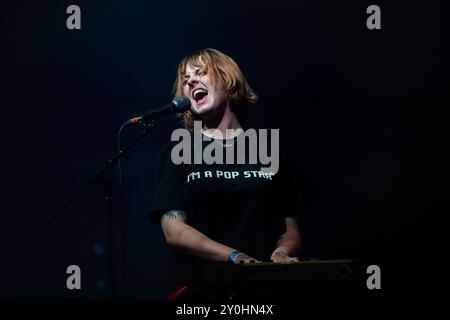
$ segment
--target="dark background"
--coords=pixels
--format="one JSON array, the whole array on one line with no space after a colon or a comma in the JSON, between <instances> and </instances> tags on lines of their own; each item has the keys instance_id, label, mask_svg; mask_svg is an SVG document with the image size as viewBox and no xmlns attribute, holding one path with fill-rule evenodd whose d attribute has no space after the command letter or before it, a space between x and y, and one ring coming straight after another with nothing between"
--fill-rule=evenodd
<instances>
[{"instance_id":1,"label":"dark background","mask_svg":"<svg viewBox=\"0 0 450 320\"><path fill-rule=\"evenodd\" d=\"M2 191L0 233L0 299L102 299L110 297L111 289L109 263L108 224L101 185L96 185L70 207L61 218L44 231L40 225L47 216L64 204L116 149L117 129L128 118L169 102L178 61L196 49L215 47L235 58L260 98L251 125L263 128L280 128L284 141L289 143L292 164L298 172L304 191L305 213L300 222L305 244L301 258L361 258L365 263L380 265L382 272L382 291L368 293L368 298L444 297L447 283L446 266L448 233L441 180L444 153L448 143L443 135L444 109L448 104L448 82L444 9L438 1L415 4L409 1L279 1L273 2L249 1L16 1L1 8L2 73ZM115 260L116 297L131 299L162 299L167 252L160 228L149 223L147 215L156 162L160 148L180 122L176 117L168 117L158 121L155 129L138 144L124 164L126 218L121 219L116 182L113 220ZM72 264L80 265L82 272L82 291L66 289L66 267ZM66 29L66 9L71 3L81 6L82 30ZM368 30L366 8L371 4L380 5L382 14L382 30ZM124 133L124 141L129 141L139 130L133 127Z\"/></svg>"}]
</instances>

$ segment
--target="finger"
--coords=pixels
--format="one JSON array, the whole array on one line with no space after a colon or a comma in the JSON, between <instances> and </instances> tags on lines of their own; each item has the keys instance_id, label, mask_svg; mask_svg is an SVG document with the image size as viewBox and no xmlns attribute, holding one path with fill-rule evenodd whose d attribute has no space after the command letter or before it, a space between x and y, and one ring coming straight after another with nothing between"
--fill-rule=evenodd
<instances>
[{"instance_id":1,"label":"finger","mask_svg":"<svg viewBox=\"0 0 450 320\"><path fill-rule=\"evenodd\" d=\"M249 259L249 263L259 263L260 261L256 259Z\"/></svg>"},{"instance_id":2,"label":"finger","mask_svg":"<svg viewBox=\"0 0 450 320\"><path fill-rule=\"evenodd\" d=\"M260 263L263 262L254 258L248 258L244 260L244 263Z\"/></svg>"},{"instance_id":3,"label":"finger","mask_svg":"<svg viewBox=\"0 0 450 320\"><path fill-rule=\"evenodd\" d=\"M277 263L288 262L288 258L276 258L271 260L274 262Z\"/></svg>"}]
</instances>

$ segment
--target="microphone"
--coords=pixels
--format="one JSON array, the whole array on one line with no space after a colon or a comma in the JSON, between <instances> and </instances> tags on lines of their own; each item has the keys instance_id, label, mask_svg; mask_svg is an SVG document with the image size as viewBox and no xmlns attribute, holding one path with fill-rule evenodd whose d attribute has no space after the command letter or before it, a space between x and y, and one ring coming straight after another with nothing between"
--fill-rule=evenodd
<instances>
[{"instance_id":1,"label":"microphone","mask_svg":"<svg viewBox=\"0 0 450 320\"><path fill-rule=\"evenodd\" d=\"M191 107L191 103L188 97L184 96L178 96L173 99L170 103L162 107L148 111L139 116L132 118L124 124L129 125L135 124L142 121L147 121L161 116L179 112L183 112Z\"/></svg>"}]
</instances>

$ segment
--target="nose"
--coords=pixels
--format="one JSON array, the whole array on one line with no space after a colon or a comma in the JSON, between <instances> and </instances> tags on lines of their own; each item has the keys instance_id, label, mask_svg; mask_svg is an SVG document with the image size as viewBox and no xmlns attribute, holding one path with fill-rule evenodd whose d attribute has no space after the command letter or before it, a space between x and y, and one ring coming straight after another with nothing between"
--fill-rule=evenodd
<instances>
[{"instance_id":1,"label":"nose","mask_svg":"<svg viewBox=\"0 0 450 320\"><path fill-rule=\"evenodd\" d=\"M187 82L189 86L192 86L198 83L198 79L196 75L192 75L191 78L190 76Z\"/></svg>"}]
</instances>

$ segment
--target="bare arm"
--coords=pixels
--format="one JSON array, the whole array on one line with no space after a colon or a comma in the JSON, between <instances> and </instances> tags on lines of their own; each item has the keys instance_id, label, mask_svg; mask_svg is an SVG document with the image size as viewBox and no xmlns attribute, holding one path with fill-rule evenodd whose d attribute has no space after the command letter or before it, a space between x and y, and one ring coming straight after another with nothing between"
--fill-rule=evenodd
<instances>
[{"instance_id":1,"label":"bare arm","mask_svg":"<svg viewBox=\"0 0 450 320\"><path fill-rule=\"evenodd\" d=\"M289 217L284 217L282 222L283 224L282 228L283 232L279 239L277 243L276 248L272 254L271 259L272 261L277 262L298 261L298 258L296 257L300 251L302 242L300 233L296 219Z\"/></svg>"},{"instance_id":2,"label":"bare arm","mask_svg":"<svg viewBox=\"0 0 450 320\"><path fill-rule=\"evenodd\" d=\"M204 234L187 224L187 216L183 211L174 210L166 212L162 217L161 224L166 240L168 244L185 250L192 254L205 259L217 261L226 262L228 255L237 249L224 245L209 238ZM254 259L243 253L236 256L233 261L238 264L241 260L247 263L246 259Z\"/></svg>"}]
</instances>

